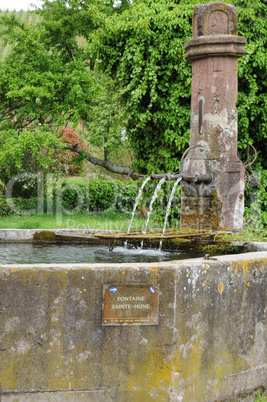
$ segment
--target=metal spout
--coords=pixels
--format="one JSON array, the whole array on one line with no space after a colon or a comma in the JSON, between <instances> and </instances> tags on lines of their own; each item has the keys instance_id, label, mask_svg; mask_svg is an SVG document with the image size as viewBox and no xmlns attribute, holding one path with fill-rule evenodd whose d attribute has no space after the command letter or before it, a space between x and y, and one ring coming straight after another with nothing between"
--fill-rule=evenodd
<instances>
[{"instance_id":1,"label":"metal spout","mask_svg":"<svg viewBox=\"0 0 267 402\"><path fill-rule=\"evenodd\" d=\"M198 175L200 174L192 175L191 175L183 173L175 174L166 173L164 174L153 174L149 177L154 180L159 180L165 177L167 181L176 180L179 178L183 178L181 179L188 182L192 182L200 184L201 183L207 184L211 183L212 179L212 175L208 173L209 174Z\"/></svg>"}]
</instances>

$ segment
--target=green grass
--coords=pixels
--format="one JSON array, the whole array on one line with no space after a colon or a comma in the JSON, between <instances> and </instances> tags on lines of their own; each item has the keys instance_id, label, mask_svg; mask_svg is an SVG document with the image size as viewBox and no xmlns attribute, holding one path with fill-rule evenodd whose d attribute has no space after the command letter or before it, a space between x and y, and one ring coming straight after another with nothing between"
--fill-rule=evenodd
<instances>
[{"instance_id":1,"label":"green grass","mask_svg":"<svg viewBox=\"0 0 267 402\"><path fill-rule=\"evenodd\" d=\"M257 229L252 228L248 226L244 225L244 226L241 232L231 234L223 236L223 240L235 241L252 242L250 241L261 242L266 242L267 240L267 228Z\"/></svg>"},{"instance_id":2,"label":"green grass","mask_svg":"<svg viewBox=\"0 0 267 402\"><path fill-rule=\"evenodd\" d=\"M254 402L267 402L267 396L260 393L259 392L256 396L256 398Z\"/></svg>"},{"instance_id":3,"label":"green grass","mask_svg":"<svg viewBox=\"0 0 267 402\"><path fill-rule=\"evenodd\" d=\"M59 214L45 214L23 215L13 214L9 216L0 216L0 228L2 229L6 228L21 229L84 229L119 230L124 231L128 229L131 217L131 213L107 212L109 213L91 213L81 212L73 215ZM247 242L252 241L267 241L267 230L254 230L245 226L242 232L227 235L223 235L222 240L229 241L243 241ZM132 226L132 230L140 230L144 229L145 223L145 219L139 219L136 213ZM161 225L154 221L153 212L148 227L147 228L152 229L161 227ZM217 241L221 237L217 236Z\"/></svg>"},{"instance_id":4,"label":"green grass","mask_svg":"<svg viewBox=\"0 0 267 402\"><path fill-rule=\"evenodd\" d=\"M84 229L119 230L127 230L130 222L131 216L130 214L125 214L114 212L107 213L100 214L80 213L73 215L52 215L48 214L24 215L23 216L17 215L13 215L5 217L0 217L0 228L33 229ZM132 229L139 230L144 228L146 221L135 216L132 227ZM150 230L151 228L160 227L152 219L149 225Z\"/></svg>"}]
</instances>

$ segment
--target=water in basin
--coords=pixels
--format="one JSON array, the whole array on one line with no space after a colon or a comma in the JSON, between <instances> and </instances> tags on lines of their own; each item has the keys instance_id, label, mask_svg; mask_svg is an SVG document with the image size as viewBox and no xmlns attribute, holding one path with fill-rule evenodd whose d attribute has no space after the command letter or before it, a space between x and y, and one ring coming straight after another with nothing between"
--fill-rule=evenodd
<instances>
[{"instance_id":1,"label":"water in basin","mask_svg":"<svg viewBox=\"0 0 267 402\"><path fill-rule=\"evenodd\" d=\"M4 243L0 245L0 264L9 264L62 263L122 263L145 262L156 262L189 258L203 256L203 253L190 252L174 251L170 252L157 249L144 249L138 248L132 249L121 247L115 247L113 251L109 251L108 247L103 245L94 246L82 244L74 244L76 245L64 244L60 245L56 244L32 244Z\"/></svg>"}]
</instances>

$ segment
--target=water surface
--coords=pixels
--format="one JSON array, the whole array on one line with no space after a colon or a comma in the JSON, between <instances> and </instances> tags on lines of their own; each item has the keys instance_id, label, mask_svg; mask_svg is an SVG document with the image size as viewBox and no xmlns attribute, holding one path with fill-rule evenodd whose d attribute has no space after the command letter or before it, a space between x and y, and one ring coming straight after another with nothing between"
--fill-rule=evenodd
<instances>
[{"instance_id":1,"label":"water surface","mask_svg":"<svg viewBox=\"0 0 267 402\"><path fill-rule=\"evenodd\" d=\"M116 247L110 252L107 246L94 246L82 244L71 245L67 244L58 245L52 244L2 243L0 246L0 264L56 263L121 263L144 262L156 262L181 259L203 256L203 253L193 253L189 254L185 252L177 251L169 252L156 249L132 249L121 247Z\"/></svg>"}]
</instances>

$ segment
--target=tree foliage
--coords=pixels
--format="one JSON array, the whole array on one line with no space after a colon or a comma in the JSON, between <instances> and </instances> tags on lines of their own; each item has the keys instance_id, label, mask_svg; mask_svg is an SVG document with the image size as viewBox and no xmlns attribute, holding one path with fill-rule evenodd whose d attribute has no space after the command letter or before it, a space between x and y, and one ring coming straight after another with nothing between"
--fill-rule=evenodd
<instances>
[{"instance_id":1,"label":"tree foliage","mask_svg":"<svg viewBox=\"0 0 267 402\"><path fill-rule=\"evenodd\" d=\"M76 120L81 117L87 118L90 101L93 95L92 89L93 81L90 71L86 67L81 52L77 46L77 51L69 54L67 44L64 52L55 45L48 44L45 39L46 33L39 24L26 26L13 16L5 18L2 25L2 34L7 36L7 40L14 43L14 48L10 55L1 61L0 80L1 123L5 122L7 127L11 127L19 131L30 125L37 124L45 124L51 127L58 126L72 120Z\"/></svg>"},{"instance_id":2,"label":"tree foliage","mask_svg":"<svg viewBox=\"0 0 267 402\"><path fill-rule=\"evenodd\" d=\"M119 91L121 102L127 116L126 129L136 156L135 165L137 169L144 173L168 170L173 171L178 170L181 154L189 140L191 73L191 67L184 59L184 44L192 35L192 20L193 8L200 0L163 1L145 0L134 2L130 8L118 16L110 16L104 19L100 12L94 16L100 27L92 32L88 49L89 54L94 53L95 60L102 69L113 77ZM266 48L267 26L266 18L267 6L265 0L256 0L252 2L245 0L234 0L229 3L236 5L239 17L239 34L247 38L247 55L241 59L239 67L239 96L238 100L239 116L239 145L242 150L249 144L254 144L261 154L261 163L267 150L266 145L262 143L267 134L266 125L266 65Z\"/></svg>"},{"instance_id":3,"label":"tree foliage","mask_svg":"<svg viewBox=\"0 0 267 402\"><path fill-rule=\"evenodd\" d=\"M21 148L20 162L11 163L12 169L3 163L0 167L3 171L13 173L20 167L21 161L31 159L39 161L38 165L44 167L49 165L49 161L42 149L47 146L47 137L51 147L60 145L57 134L58 129L69 124L75 127L79 122L83 123L89 142L96 143L96 135L101 136L100 129L91 123L95 119L100 118L100 126L106 126L105 119L109 121L109 129L102 141L107 151L111 152L113 147L117 147L121 129L118 125L118 119L113 118L115 124L111 121L111 116L103 116L103 111L111 108L99 104L103 101L104 80L90 67L90 63L82 45L83 41L95 27L91 14L87 9L91 1L69 1L65 0L51 1L45 0L43 8L40 12L42 19L35 24L29 24L16 18L15 14L8 15L4 14L1 19L1 35L4 41L13 47L11 53L0 61L0 129L2 133L0 141L0 148L13 154L9 138L19 143L23 143ZM110 1L104 2L95 1L102 13L111 15L114 9ZM32 141L35 145L37 137L39 147L30 147L23 155L25 132L28 138L27 145ZM117 135L116 141L111 138L112 128ZM106 102L110 104L112 100L115 108L115 96ZM90 126L92 136L88 135L86 126ZM38 132L46 132L47 136L39 136ZM128 2L124 1L121 8L125 8ZM97 165L99 160L95 158L91 158ZM116 171L116 166L113 162L112 169ZM22 168L28 168L27 162ZM100 110L102 114L98 116Z\"/></svg>"},{"instance_id":4,"label":"tree foliage","mask_svg":"<svg viewBox=\"0 0 267 402\"><path fill-rule=\"evenodd\" d=\"M82 173L83 167L82 162L84 157L75 152L70 151L65 148L60 152L56 150L52 150L55 158L60 163L62 168L62 172L67 175L78 175ZM60 130L59 135L63 144L71 144L74 148L78 147L85 151L88 151L88 148L76 130L71 129L73 128L65 128L62 130Z\"/></svg>"},{"instance_id":5,"label":"tree foliage","mask_svg":"<svg viewBox=\"0 0 267 402\"><path fill-rule=\"evenodd\" d=\"M38 128L33 132L32 130L23 130L22 132L12 129L1 131L0 144L0 170L1 180L6 183L12 177L19 173L28 172L36 172L40 170L47 171L48 167L55 166L55 161L53 157L49 152L49 149L55 145L55 136L47 130L45 126Z\"/></svg>"},{"instance_id":6,"label":"tree foliage","mask_svg":"<svg viewBox=\"0 0 267 402\"><path fill-rule=\"evenodd\" d=\"M102 26L92 34L88 51L95 51L95 60L102 60L99 64L115 80L126 117L126 130L135 153L135 167L143 173L161 170L177 170L179 155L189 141L189 126L191 73L183 57L184 52L183 47L185 40L191 36L190 18L192 13L191 6L180 6L170 2L136 2L126 11L119 16L113 16L106 18Z\"/></svg>"},{"instance_id":7,"label":"tree foliage","mask_svg":"<svg viewBox=\"0 0 267 402\"><path fill-rule=\"evenodd\" d=\"M237 7L239 19L239 34L243 36L247 39L247 43L246 47L247 53L239 61L239 67L238 71L239 75L239 83L238 104L237 102L239 121L238 119L239 133L239 145L240 149L245 149L249 145L254 145L259 155L258 161L263 168L267 168L266 156L267 148L266 140L267 136L267 94L266 90L267 86L267 22L266 18L267 12L267 4L264 0L251 2L246 0L235 0L234 3Z\"/></svg>"},{"instance_id":8,"label":"tree foliage","mask_svg":"<svg viewBox=\"0 0 267 402\"><path fill-rule=\"evenodd\" d=\"M16 155L16 162L7 166L9 160L3 156L0 162L0 169L18 169L29 160L29 153L38 167L47 164L44 151L46 147L58 146L57 128L70 124L74 127L82 122L87 143L103 147L103 159L96 158L82 148L67 144L69 149L110 170L118 172L118 166L113 162L114 152L120 146L128 147L127 138L135 154L133 167L120 167L120 173L132 175L132 168L143 174L178 170L180 157L189 142L190 116L191 66L184 59L184 44L192 35L192 18L193 8L200 0L136 0L131 3L124 0L115 8L112 0L44 0L44 5L39 12L42 20L30 25L19 20L13 15L4 15L1 20L1 38L13 46L12 52L0 62L0 128L2 132L0 147L15 156L16 147L11 148L14 143L21 144L21 155ZM239 34L247 38L247 54L239 61L239 146L241 151L246 149L249 144L254 145L259 153L259 163L265 167L266 139L266 87L267 77L266 68L267 6L265 0L231 0L232 4L236 5L239 17ZM120 135L125 128L125 139Z\"/></svg>"},{"instance_id":9,"label":"tree foliage","mask_svg":"<svg viewBox=\"0 0 267 402\"><path fill-rule=\"evenodd\" d=\"M103 150L103 159L106 161L113 160L119 148L126 147L128 146L128 141L123 134L124 130L123 111L119 101L117 92L114 88L115 85L112 79L102 74L98 74L95 70L95 78L96 94L95 98L92 102L92 104L90 116L86 123L86 126L89 133L87 137L90 144L98 147Z\"/></svg>"}]
</instances>

